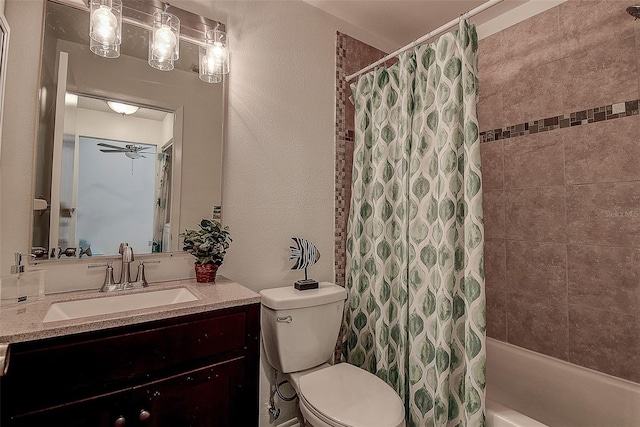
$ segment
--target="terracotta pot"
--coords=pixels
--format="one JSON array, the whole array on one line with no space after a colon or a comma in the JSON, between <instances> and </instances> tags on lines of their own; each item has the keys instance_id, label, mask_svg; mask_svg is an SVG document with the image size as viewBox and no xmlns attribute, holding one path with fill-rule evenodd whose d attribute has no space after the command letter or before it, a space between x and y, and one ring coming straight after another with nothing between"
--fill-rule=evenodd
<instances>
[{"instance_id":1,"label":"terracotta pot","mask_svg":"<svg viewBox=\"0 0 640 427\"><path fill-rule=\"evenodd\" d=\"M203 264L195 263L196 281L199 283L204 283L215 282L216 274L219 266L215 264Z\"/></svg>"}]
</instances>

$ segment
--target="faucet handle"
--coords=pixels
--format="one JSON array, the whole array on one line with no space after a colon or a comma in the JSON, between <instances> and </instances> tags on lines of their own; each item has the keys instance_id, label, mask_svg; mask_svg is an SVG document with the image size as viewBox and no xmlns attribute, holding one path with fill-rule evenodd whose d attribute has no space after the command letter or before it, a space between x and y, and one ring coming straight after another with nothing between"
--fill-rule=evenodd
<instances>
[{"instance_id":1,"label":"faucet handle","mask_svg":"<svg viewBox=\"0 0 640 427\"><path fill-rule=\"evenodd\" d=\"M106 266L105 278L102 286L99 292L107 292L112 291L118 288L118 284L115 282L113 272L113 263L110 261L106 263L96 264L88 264L88 268L93 268Z\"/></svg>"},{"instance_id":2,"label":"faucet handle","mask_svg":"<svg viewBox=\"0 0 640 427\"><path fill-rule=\"evenodd\" d=\"M144 260L140 260L139 262L136 281L135 282L140 284L143 288L148 287L148 283L145 276Z\"/></svg>"}]
</instances>

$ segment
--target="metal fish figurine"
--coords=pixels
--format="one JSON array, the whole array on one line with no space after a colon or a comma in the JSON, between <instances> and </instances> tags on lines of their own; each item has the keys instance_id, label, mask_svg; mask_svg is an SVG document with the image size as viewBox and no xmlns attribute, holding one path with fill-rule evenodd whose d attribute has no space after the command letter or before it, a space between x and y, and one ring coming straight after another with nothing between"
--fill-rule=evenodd
<instances>
[{"instance_id":1,"label":"metal fish figurine","mask_svg":"<svg viewBox=\"0 0 640 427\"><path fill-rule=\"evenodd\" d=\"M305 269L305 279L295 282L295 287L300 290L313 289L318 287L318 282L313 279L308 279L307 274L307 268L315 264L320 258L320 253L316 246L311 241L301 238L294 237L293 239L297 246L290 246L290 260L296 260L295 265L290 269L295 270Z\"/></svg>"}]
</instances>

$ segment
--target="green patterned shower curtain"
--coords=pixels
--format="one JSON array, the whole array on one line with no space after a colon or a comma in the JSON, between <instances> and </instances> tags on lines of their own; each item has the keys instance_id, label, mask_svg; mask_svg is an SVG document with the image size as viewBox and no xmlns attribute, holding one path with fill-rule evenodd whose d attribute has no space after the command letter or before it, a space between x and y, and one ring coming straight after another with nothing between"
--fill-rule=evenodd
<instances>
[{"instance_id":1,"label":"green patterned shower curtain","mask_svg":"<svg viewBox=\"0 0 640 427\"><path fill-rule=\"evenodd\" d=\"M485 311L483 249L484 245L479 136L477 121L477 37L474 27L461 20L459 29L441 37L435 42L402 54L392 67L378 69L361 77L352 87L356 113L352 196L347 236L347 286L349 297L346 310L343 355L346 361L371 371L391 385L404 400L409 426L484 426L485 352Z\"/></svg>"}]
</instances>

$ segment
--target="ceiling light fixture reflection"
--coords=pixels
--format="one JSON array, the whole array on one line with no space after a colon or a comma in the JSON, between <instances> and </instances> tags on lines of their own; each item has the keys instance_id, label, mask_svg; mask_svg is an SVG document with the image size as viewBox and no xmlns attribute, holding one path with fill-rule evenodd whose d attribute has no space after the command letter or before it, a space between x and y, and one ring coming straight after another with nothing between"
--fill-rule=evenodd
<instances>
[{"instance_id":1,"label":"ceiling light fixture reflection","mask_svg":"<svg viewBox=\"0 0 640 427\"><path fill-rule=\"evenodd\" d=\"M140 107L132 105L113 101L107 101L108 107L115 112L124 115L130 115L136 113Z\"/></svg>"}]
</instances>

